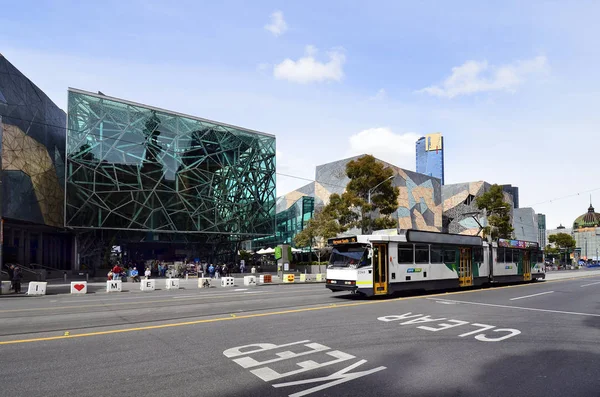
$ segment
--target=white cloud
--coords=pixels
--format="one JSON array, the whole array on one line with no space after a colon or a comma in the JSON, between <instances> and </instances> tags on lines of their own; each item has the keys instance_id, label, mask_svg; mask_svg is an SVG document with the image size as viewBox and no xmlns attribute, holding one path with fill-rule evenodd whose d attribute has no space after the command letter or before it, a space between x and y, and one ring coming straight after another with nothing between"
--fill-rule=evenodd
<instances>
[{"instance_id":1,"label":"white cloud","mask_svg":"<svg viewBox=\"0 0 600 397\"><path fill-rule=\"evenodd\" d=\"M311 45L305 47L305 56L295 61L288 58L274 67L274 76L276 79L287 80L292 82L304 84L306 83L328 81L341 81L344 76L343 65L345 62L345 55L341 49L334 49L328 52L329 61L325 63L316 60L317 49Z\"/></svg>"},{"instance_id":2,"label":"white cloud","mask_svg":"<svg viewBox=\"0 0 600 397\"><path fill-rule=\"evenodd\" d=\"M282 35L288 28L286 21L284 19L282 11L276 11L271 14L271 19L270 23L264 26L264 28L272 33L276 36Z\"/></svg>"},{"instance_id":3,"label":"white cloud","mask_svg":"<svg viewBox=\"0 0 600 397\"><path fill-rule=\"evenodd\" d=\"M547 72L549 67L545 56L539 56L532 59L515 61L511 64L503 65L499 66L489 65L487 61L477 61L469 60L462 65L452 68L452 73L444 82L439 85L435 85L422 89L416 92L422 93L426 93L434 96L452 98L462 95L467 95L480 92L493 91L502 91L514 93L517 87L522 84L527 76L535 74L539 74Z\"/></svg>"},{"instance_id":4,"label":"white cloud","mask_svg":"<svg viewBox=\"0 0 600 397\"><path fill-rule=\"evenodd\" d=\"M415 170L415 143L422 136L412 132L401 134L394 133L390 128L384 127L366 129L349 137L350 148L348 152L348 156L364 154L370 154L380 159L399 167L411 170Z\"/></svg>"},{"instance_id":5,"label":"white cloud","mask_svg":"<svg viewBox=\"0 0 600 397\"><path fill-rule=\"evenodd\" d=\"M381 100L385 100L387 97L387 93L385 89L383 88L382 88L378 90L378 91L375 95L369 98L369 100L376 101Z\"/></svg>"}]
</instances>

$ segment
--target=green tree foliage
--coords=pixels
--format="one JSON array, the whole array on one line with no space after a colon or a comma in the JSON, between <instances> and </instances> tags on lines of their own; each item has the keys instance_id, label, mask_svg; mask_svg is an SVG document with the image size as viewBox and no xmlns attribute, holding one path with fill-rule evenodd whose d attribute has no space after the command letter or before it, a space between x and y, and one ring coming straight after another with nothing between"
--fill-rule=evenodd
<instances>
[{"instance_id":1,"label":"green tree foliage","mask_svg":"<svg viewBox=\"0 0 600 397\"><path fill-rule=\"evenodd\" d=\"M490 190L479 197L476 198L476 206L480 209L486 209L488 220L490 226L484 227L484 234L491 237L494 240L500 238L511 239L513 230L510 217L511 205L504 201L504 196L502 188L500 185L495 184L491 186Z\"/></svg>"},{"instance_id":2,"label":"green tree foliage","mask_svg":"<svg viewBox=\"0 0 600 397\"><path fill-rule=\"evenodd\" d=\"M240 260L245 260L243 261L247 262L249 261L251 257L251 253L249 252L244 250L240 250L239 253Z\"/></svg>"},{"instance_id":3,"label":"green tree foliage","mask_svg":"<svg viewBox=\"0 0 600 397\"><path fill-rule=\"evenodd\" d=\"M575 248L576 242L574 238L570 235L566 233L557 233L548 237L548 241L553 244L560 249L570 249Z\"/></svg>"},{"instance_id":4,"label":"green tree foliage","mask_svg":"<svg viewBox=\"0 0 600 397\"><path fill-rule=\"evenodd\" d=\"M341 197L342 201L356 214L356 218L344 224L344 218L340 219L340 223L346 230L352 227L359 227L363 233L369 233L373 230L395 227L397 223L391 216L398 207L399 188L394 186L390 178L395 174L391 168L387 168L370 155L366 155L348 163L346 167L346 174L350 180L345 192ZM368 201L369 191L371 192L371 205ZM378 213L379 216L372 217Z\"/></svg>"},{"instance_id":5,"label":"green tree foliage","mask_svg":"<svg viewBox=\"0 0 600 397\"><path fill-rule=\"evenodd\" d=\"M331 212L326 212L323 210L317 210L302 231L296 235L294 240L296 247L312 247L316 246L317 240L321 238L326 239L334 237L341 232L340 225L332 215Z\"/></svg>"}]
</instances>

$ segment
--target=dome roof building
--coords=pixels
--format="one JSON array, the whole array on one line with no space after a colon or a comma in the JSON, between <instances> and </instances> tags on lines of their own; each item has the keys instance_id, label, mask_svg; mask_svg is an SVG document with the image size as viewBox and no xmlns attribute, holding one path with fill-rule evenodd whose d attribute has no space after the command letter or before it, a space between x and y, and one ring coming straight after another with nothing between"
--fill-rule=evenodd
<instances>
[{"instance_id":1,"label":"dome roof building","mask_svg":"<svg viewBox=\"0 0 600 397\"><path fill-rule=\"evenodd\" d=\"M582 215L575 219L573 223L573 230L576 231L577 229L588 228L600 227L600 213L596 213L594 208L591 203L588 209L588 212Z\"/></svg>"}]
</instances>

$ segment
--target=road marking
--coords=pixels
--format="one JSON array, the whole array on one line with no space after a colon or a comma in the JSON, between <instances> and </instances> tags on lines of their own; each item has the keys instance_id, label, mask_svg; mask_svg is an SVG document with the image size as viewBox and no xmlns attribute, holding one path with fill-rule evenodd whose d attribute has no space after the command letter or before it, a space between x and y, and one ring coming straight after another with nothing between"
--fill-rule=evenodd
<instances>
[{"instance_id":1,"label":"road marking","mask_svg":"<svg viewBox=\"0 0 600 397\"><path fill-rule=\"evenodd\" d=\"M247 294L253 294L262 293L265 291L248 291L243 293Z\"/></svg>"},{"instance_id":2,"label":"road marking","mask_svg":"<svg viewBox=\"0 0 600 397\"><path fill-rule=\"evenodd\" d=\"M518 285L511 285L481 290L470 290L450 292L444 292L436 294L421 296L406 297L383 300L350 303L333 306L329 305L273 312L257 313L232 317L224 317L158 325L132 328L119 329L64 336L60 336L4 341L0 341L0 345L4 345L36 342L78 338L150 330L208 323L271 316L322 310L343 308L373 304L381 304L407 300L419 299L442 300L450 301L458 303L475 304L537 311L600 317L600 315L583 313L567 312L509 306L475 303L471 302L443 299L442 296L474 293L491 291L509 288L516 288L532 286L536 286L538 284L522 284ZM0 313L9 312L19 312L31 310L51 310L56 308L48 307L50 308L26 309L19 309L0 311ZM169 300L162 300L160 301L149 301L145 303L170 302ZM209 298L214 298L218 296L199 296L198 299ZM574 278L568 278L560 280L553 280L554 282L571 280ZM104 305L89 305L84 307L96 306L106 306ZM72 306L71 308L83 307L84 306ZM264 292L267 294L273 294L275 293Z\"/></svg>"},{"instance_id":3,"label":"road marking","mask_svg":"<svg viewBox=\"0 0 600 397\"><path fill-rule=\"evenodd\" d=\"M536 294L528 295L520 297L511 298L510 300L517 300L532 297L548 294L555 292L553 291L548 291L544 292Z\"/></svg>"},{"instance_id":4,"label":"road marking","mask_svg":"<svg viewBox=\"0 0 600 397\"><path fill-rule=\"evenodd\" d=\"M243 291L247 291L247 289L239 288L241 289L238 289L232 290L236 292Z\"/></svg>"},{"instance_id":5,"label":"road marking","mask_svg":"<svg viewBox=\"0 0 600 397\"><path fill-rule=\"evenodd\" d=\"M575 315L593 317L600 317L600 314L586 313L553 310L547 309L543 309L523 307L514 306L506 305L492 304L476 302L472 302L455 300L447 300L457 303L462 304L466 304L486 306L495 307L515 309L529 311L534 311L554 313L561 314ZM434 298L426 298L432 300Z\"/></svg>"},{"instance_id":6,"label":"road marking","mask_svg":"<svg viewBox=\"0 0 600 397\"><path fill-rule=\"evenodd\" d=\"M443 301L436 301L436 303L444 304L448 305L452 305L457 304L453 302Z\"/></svg>"},{"instance_id":7,"label":"road marking","mask_svg":"<svg viewBox=\"0 0 600 397\"><path fill-rule=\"evenodd\" d=\"M584 284L586 285L581 285L581 287L584 287L593 285L600 284L600 282L593 282L595 283Z\"/></svg>"}]
</instances>

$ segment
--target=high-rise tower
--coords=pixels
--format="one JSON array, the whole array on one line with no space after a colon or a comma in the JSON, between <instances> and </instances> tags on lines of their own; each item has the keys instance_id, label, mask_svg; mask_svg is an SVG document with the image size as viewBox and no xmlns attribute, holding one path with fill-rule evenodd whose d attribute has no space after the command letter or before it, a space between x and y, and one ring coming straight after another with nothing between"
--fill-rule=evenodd
<instances>
[{"instance_id":1,"label":"high-rise tower","mask_svg":"<svg viewBox=\"0 0 600 397\"><path fill-rule=\"evenodd\" d=\"M416 143L416 172L441 179L442 186L444 183L444 164L443 141L443 137L441 133L433 133L420 138Z\"/></svg>"}]
</instances>

